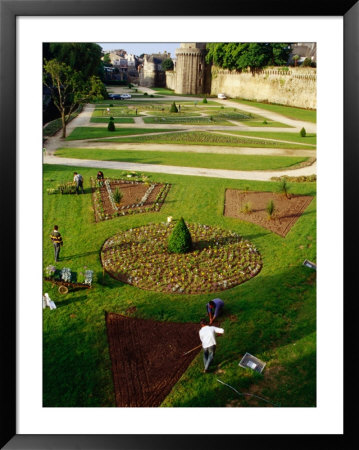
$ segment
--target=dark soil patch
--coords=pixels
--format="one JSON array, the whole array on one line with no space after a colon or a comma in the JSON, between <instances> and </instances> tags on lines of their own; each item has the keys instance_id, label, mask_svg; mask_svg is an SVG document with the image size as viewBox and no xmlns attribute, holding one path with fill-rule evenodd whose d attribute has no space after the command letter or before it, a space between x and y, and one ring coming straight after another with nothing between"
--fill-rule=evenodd
<instances>
[{"instance_id":1,"label":"dark soil patch","mask_svg":"<svg viewBox=\"0 0 359 450\"><path fill-rule=\"evenodd\" d=\"M224 216L238 218L244 221L250 222L268 229L284 238L311 202L313 198L312 196L291 195L288 199L282 194L266 192L243 191L239 190L227 189L225 196ZM272 219L268 219L267 206L272 199L275 209ZM251 208L251 212L247 213L241 211L248 202Z\"/></svg>"},{"instance_id":2,"label":"dark soil patch","mask_svg":"<svg viewBox=\"0 0 359 450\"><path fill-rule=\"evenodd\" d=\"M170 188L170 184L150 183L145 183L141 181L131 181L119 179L113 179L109 180L109 190L104 183L102 187L96 186L95 180L91 179L92 190L93 194L93 202L96 221L105 220L124 215L155 211L159 211ZM120 202L116 203L110 193L114 194L116 190L117 187L123 195Z\"/></svg>"},{"instance_id":3,"label":"dark soil patch","mask_svg":"<svg viewBox=\"0 0 359 450\"><path fill-rule=\"evenodd\" d=\"M131 318L113 313L106 313L106 319L107 333L112 367L115 395L115 402L118 407L159 407L175 384L186 370L196 355L200 352L200 348L186 355L184 353L200 344L199 333L200 324L186 323L162 322L136 318Z\"/></svg>"}]
</instances>

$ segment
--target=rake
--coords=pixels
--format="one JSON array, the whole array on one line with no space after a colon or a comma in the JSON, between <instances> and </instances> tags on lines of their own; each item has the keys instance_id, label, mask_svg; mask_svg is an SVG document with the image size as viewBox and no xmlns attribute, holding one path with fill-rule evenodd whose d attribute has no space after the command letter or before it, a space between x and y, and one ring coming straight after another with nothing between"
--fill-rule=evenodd
<instances>
[{"instance_id":1,"label":"rake","mask_svg":"<svg viewBox=\"0 0 359 450\"><path fill-rule=\"evenodd\" d=\"M203 345L201 344L199 345L184 353L183 352L183 356L184 356L189 353L201 347Z\"/></svg>"}]
</instances>

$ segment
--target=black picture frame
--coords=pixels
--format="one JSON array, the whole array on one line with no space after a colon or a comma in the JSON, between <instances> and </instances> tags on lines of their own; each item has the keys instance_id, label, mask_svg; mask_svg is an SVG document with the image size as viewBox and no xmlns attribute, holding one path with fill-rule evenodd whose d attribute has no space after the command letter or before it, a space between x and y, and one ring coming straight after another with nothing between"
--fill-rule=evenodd
<instances>
[{"instance_id":1,"label":"black picture frame","mask_svg":"<svg viewBox=\"0 0 359 450\"><path fill-rule=\"evenodd\" d=\"M1 325L1 406L2 410L1 435L1 448L12 449L142 449L195 449L216 446L224 449L247 445L254 447L268 445L268 440L277 448L287 447L288 441L311 446L317 445L319 440L327 439L326 448L346 448L345 442L354 434L355 415L345 414L344 435L241 435L239 440L237 435L165 435L17 435L16 429L16 252L14 252L16 240L16 71L16 17L21 16L214 16L342 16L344 20L344 110L344 235L351 238L344 241L344 255L346 263L357 246L357 229L354 213L353 182L359 167L357 145L359 141L359 94L359 3L355 0L336 2L313 1L292 2L282 1L230 2L226 0L219 3L200 0L192 1L170 2L163 0L91 0L74 2L70 0L0 0L0 100L1 188L8 193L3 203L8 216L2 220L1 255L6 258L7 263L3 269ZM358 353L353 350L354 335L355 301L345 304L345 342L344 357ZM345 411L349 410L352 396L350 385L354 387L353 379L355 371L345 370ZM356 265L347 265L344 274L345 293L352 291ZM174 13L176 4L178 13ZM356 296L351 294L353 301Z\"/></svg>"}]
</instances>

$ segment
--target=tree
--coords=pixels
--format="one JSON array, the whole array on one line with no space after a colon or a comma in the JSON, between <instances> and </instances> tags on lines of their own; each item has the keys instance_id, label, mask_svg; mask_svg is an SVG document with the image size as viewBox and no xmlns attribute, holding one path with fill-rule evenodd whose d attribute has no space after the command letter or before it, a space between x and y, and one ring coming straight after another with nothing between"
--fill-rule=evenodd
<instances>
[{"instance_id":1,"label":"tree","mask_svg":"<svg viewBox=\"0 0 359 450\"><path fill-rule=\"evenodd\" d=\"M278 66L287 64L290 53L290 45L287 43L209 43L207 46L207 52L206 59L207 63L212 63L220 67L231 70L244 70L249 67L252 71L269 65Z\"/></svg>"},{"instance_id":2,"label":"tree","mask_svg":"<svg viewBox=\"0 0 359 450\"><path fill-rule=\"evenodd\" d=\"M183 218L181 218L174 228L168 240L168 251L171 253L184 253L189 252L192 248L192 240L191 235L187 227Z\"/></svg>"},{"instance_id":3,"label":"tree","mask_svg":"<svg viewBox=\"0 0 359 450\"><path fill-rule=\"evenodd\" d=\"M92 43L51 43L50 46L51 58L55 59L69 66L74 70L82 74L83 78L87 79L93 75L100 76L103 71L103 63L101 59L102 55L102 49L98 44Z\"/></svg>"},{"instance_id":4,"label":"tree","mask_svg":"<svg viewBox=\"0 0 359 450\"><path fill-rule=\"evenodd\" d=\"M105 66L112 66L110 55L107 53L106 53L103 58L103 62Z\"/></svg>"},{"instance_id":5,"label":"tree","mask_svg":"<svg viewBox=\"0 0 359 450\"><path fill-rule=\"evenodd\" d=\"M173 60L170 58L166 58L168 59L163 60L161 64L162 68L164 71L173 70L174 66Z\"/></svg>"},{"instance_id":6,"label":"tree","mask_svg":"<svg viewBox=\"0 0 359 450\"><path fill-rule=\"evenodd\" d=\"M60 113L62 124L62 137L66 138L66 126L70 119L72 113L79 104L90 100L103 99L103 84L99 78L93 75L85 80L82 73L74 70L68 65L55 59L49 61L45 61L44 66L43 83L50 89L53 102Z\"/></svg>"}]
</instances>

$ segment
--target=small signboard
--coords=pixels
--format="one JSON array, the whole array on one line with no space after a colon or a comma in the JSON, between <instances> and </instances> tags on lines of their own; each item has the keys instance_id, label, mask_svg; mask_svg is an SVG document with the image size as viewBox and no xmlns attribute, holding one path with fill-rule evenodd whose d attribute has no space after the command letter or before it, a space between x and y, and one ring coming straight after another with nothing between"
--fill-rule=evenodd
<instances>
[{"instance_id":1,"label":"small signboard","mask_svg":"<svg viewBox=\"0 0 359 450\"><path fill-rule=\"evenodd\" d=\"M249 368L259 373L261 373L266 365L267 364L252 355L248 353L245 353L245 354L239 363L239 367L240 366L244 368Z\"/></svg>"},{"instance_id":2,"label":"small signboard","mask_svg":"<svg viewBox=\"0 0 359 450\"><path fill-rule=\"evenodd\" d=\"M316 270L316 264L306 259L303 263L303 265L312 269Z\"/></svg>"}]
</instances>

